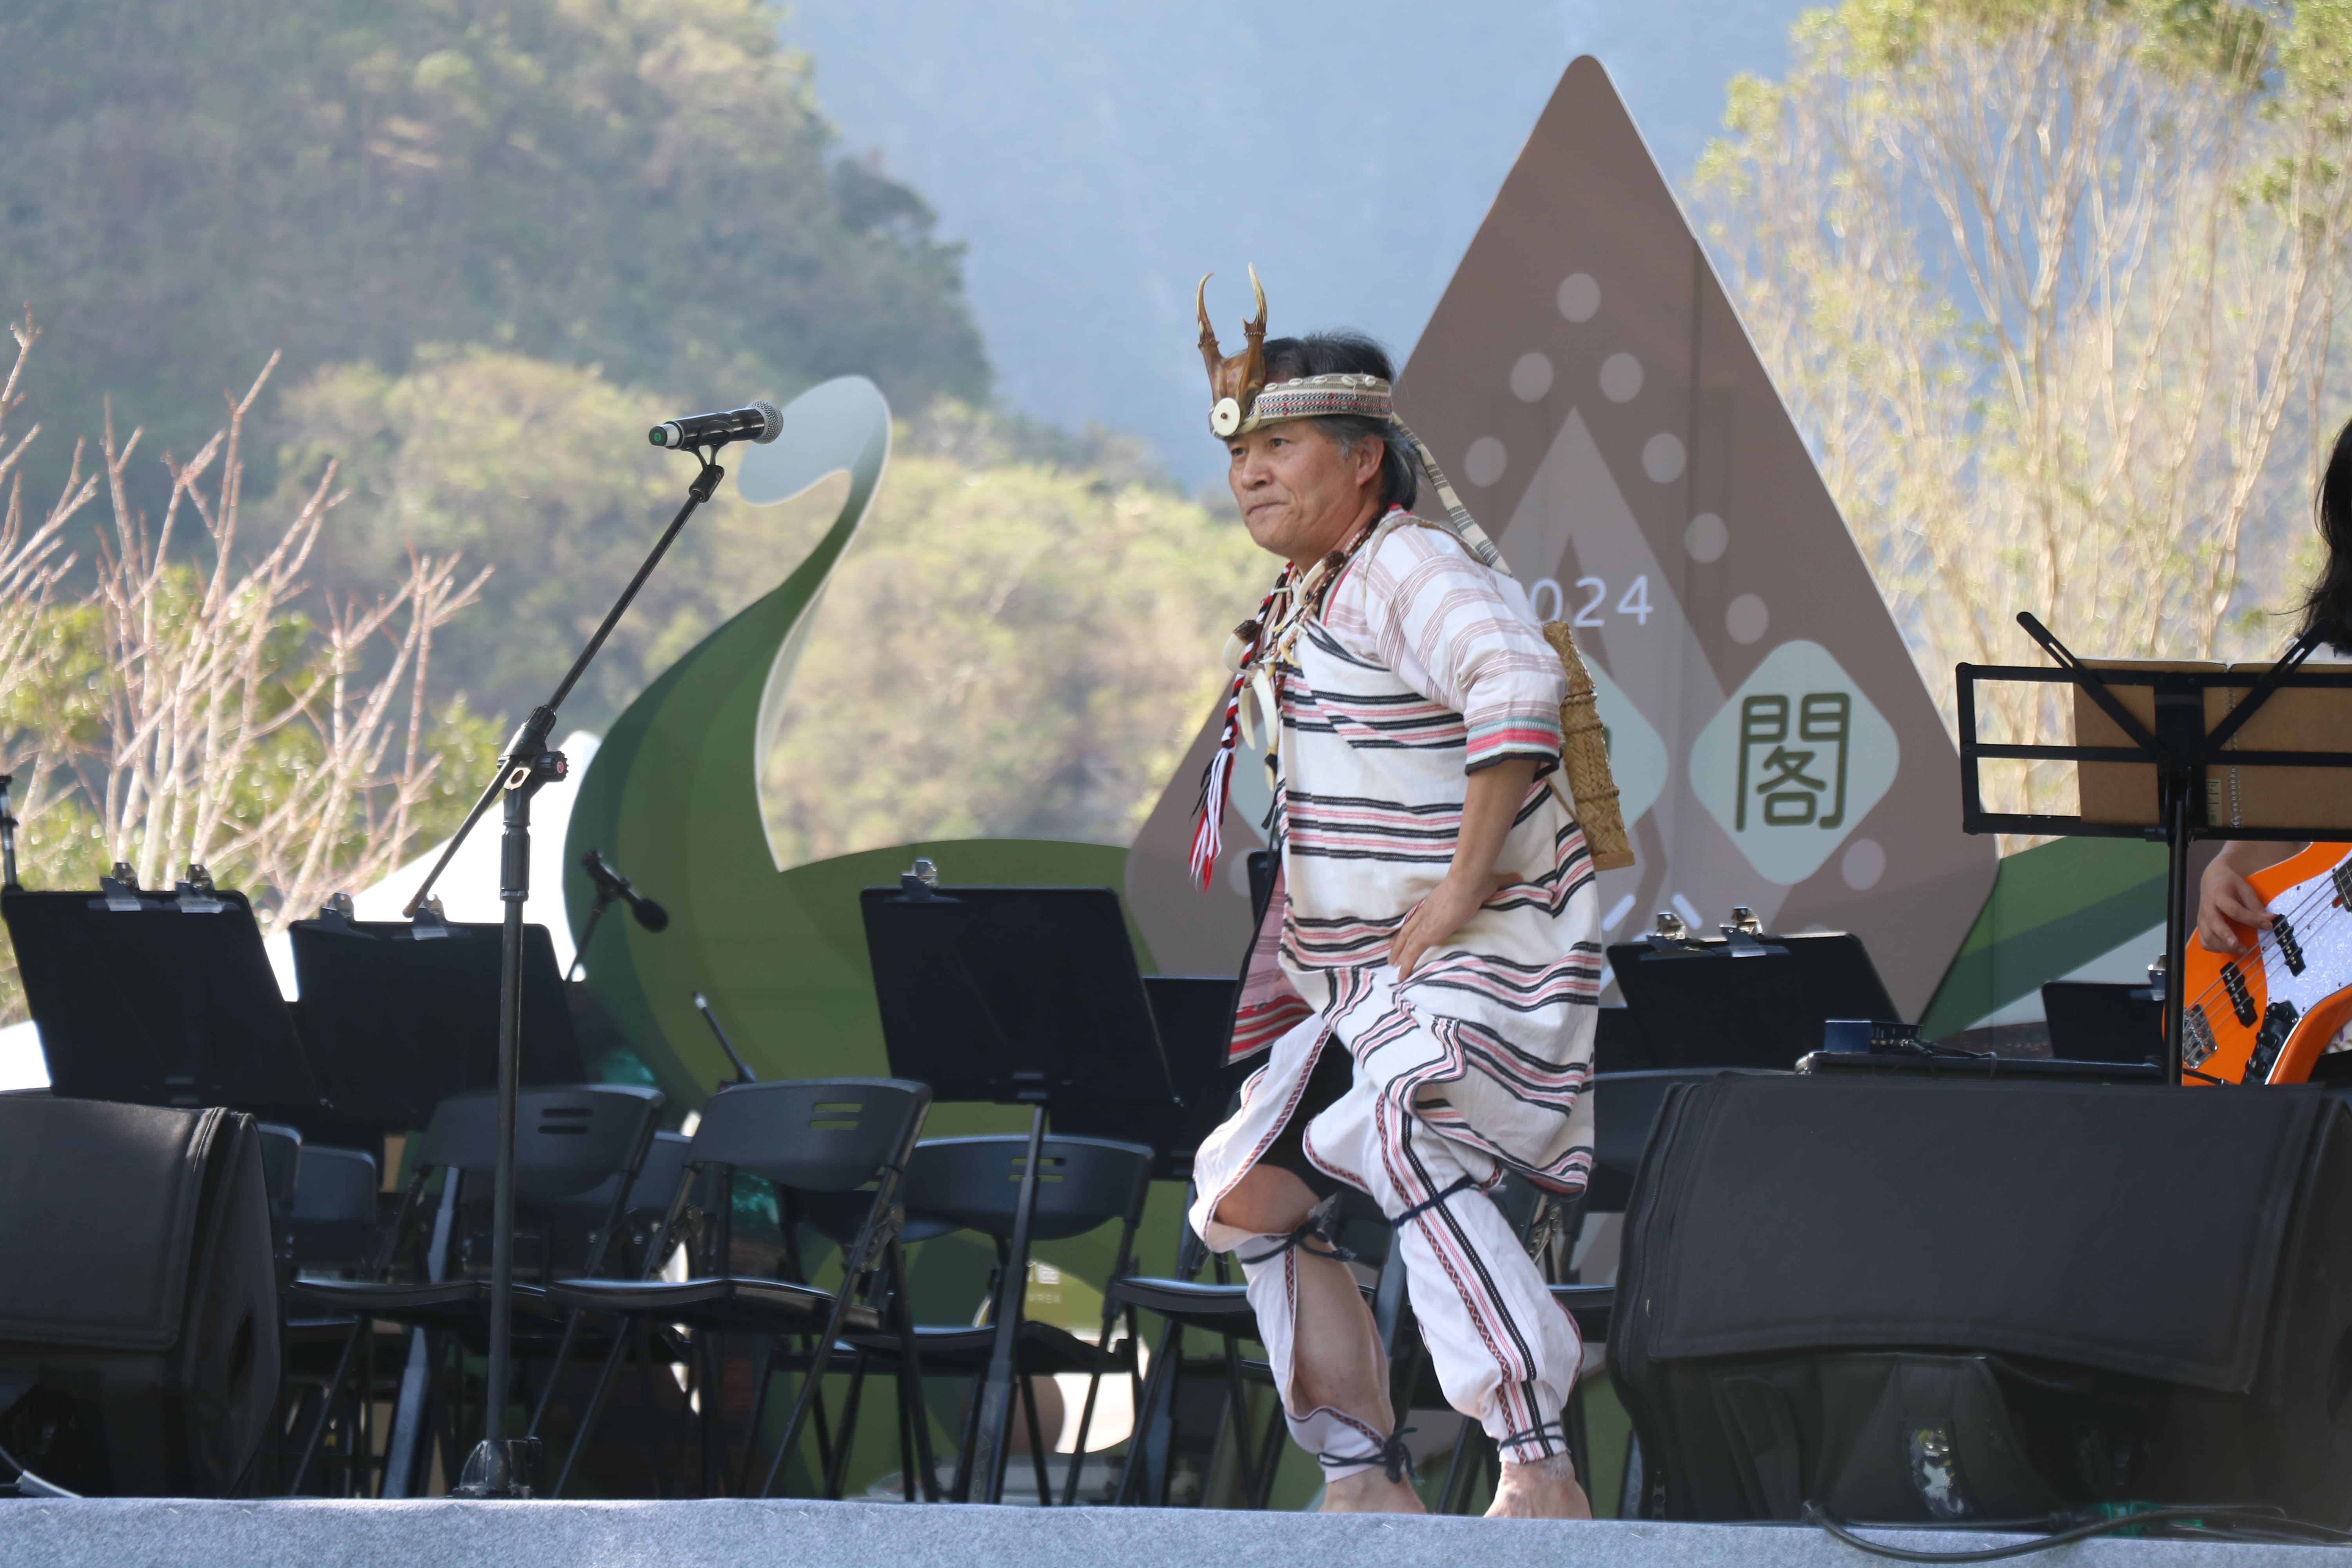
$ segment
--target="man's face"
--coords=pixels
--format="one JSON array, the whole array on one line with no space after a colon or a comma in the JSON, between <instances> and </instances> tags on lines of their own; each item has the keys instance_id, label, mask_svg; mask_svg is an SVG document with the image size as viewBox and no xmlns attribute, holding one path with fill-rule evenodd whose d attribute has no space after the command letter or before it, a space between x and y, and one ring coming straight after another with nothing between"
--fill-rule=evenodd
<instances>
[{"instance_id":1,"label":"man's face","mask_svg":"<svg viewBox=\"0 0 2352 1568\"><path fill-rule=\"evenodd\" d=\"M1229 483L1248 531L1259 547L1303 565L1339 547L1377 504L1382 444L1376 440L1359 440L1354 452L1343 455L1331 436L1309 421L1286 421L1250 430L1229 440Z\"/></svg>"}]
</instances>

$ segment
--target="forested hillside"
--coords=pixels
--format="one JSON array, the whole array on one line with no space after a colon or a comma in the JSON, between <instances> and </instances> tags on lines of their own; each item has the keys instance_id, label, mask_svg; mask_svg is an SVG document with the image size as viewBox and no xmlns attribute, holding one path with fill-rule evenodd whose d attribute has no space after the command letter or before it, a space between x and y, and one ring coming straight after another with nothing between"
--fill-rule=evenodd
<instances>
[{"instance_id":1,"label":"forested hillside","mask_svg":"<svg viewBox=\"0 0 2352 1568\"><path fill-rule=\"evenodd\" d=\"M146 431L125 477L134 506L155 514L170 488L163 454L186 457L220 425L222 388L243 388L273 350L285 356L250 424L248 488L292 500L336 458L351 497L322 532L309 574L319 588L368 594L404 574L406 548L455 549L499 570L436 648L436 686L510 717L540 697L650 540L689 469L646 451L643 427L667 415L797 391L845 372L872 375L902 412L985 397L990 375L961 292L959 253L929 239L930 210L916 193L840 153L811 90L809 62L775 42L782 11L765 0L137 0L101 6L36 0L0 10L0 300L28 304L43 335L19 394L46 433L22 464L32 497L57 494L77 438L98 436L107 397L120 432ZM751 587L714 576L719 552L690 549L667 571L572 715L597 723Z\"/></svg>"},{"instance_id":2,"label":"forested hillside","mask_svg":"<svg viewBox=\"0 0 2352 1568\"><path fill-rule=\"evenodd\" d=\"M835 152L810 89L808 62L777 45L778 8L761 0L20 0L0 16L0 299L31 302L47 335L27 391L50 419L94 420L101 393L179 450L218 422L220 387L245 383L274 347L287 352L286 385L328 360L363 360L396 372L421 344L471 342L582 364L690 400L795 390L852 370L873 375L900 407L983 394L988 374L961 296L956 253L929 241L930 213L919 196Z\"/></svg>"}]
</instances>

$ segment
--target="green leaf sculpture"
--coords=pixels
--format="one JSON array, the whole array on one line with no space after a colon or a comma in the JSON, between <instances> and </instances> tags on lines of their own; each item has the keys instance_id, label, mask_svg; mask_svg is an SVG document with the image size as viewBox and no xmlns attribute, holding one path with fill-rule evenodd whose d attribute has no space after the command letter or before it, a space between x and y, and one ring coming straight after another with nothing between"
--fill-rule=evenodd
<instances>
[{"instance_id":1,"label":"green leaf sculpture","mask_svg":"<svg viewBox=\"0 0 2352 1568\"><path fill-rule=\"evenodd\" d=\"M655 934L621 917L602 921L585 955L589 988L671 1099L696 1107L732 1071L691 1000L703 992L747 1062L761 1078L888 1072L857 905L859 887L893 881L916 855L934 858L956 882L1120 884L1127 854L1118 847L1049 840L969 840L898 845L780 869L763 827L757 780L826 583L869 510L888 458L891 414L878 388L862 377L844 377L815 386L784 408L782 431L772 445L745 447L734 483L751 505L780 505L845 469L852 482L833 522L785 581L709 635L656 679L620 715L581 780L565 842L565 901L575 933L583 926L594 895L578 860L596 847L671 910L669 928Z\"/></svg>"}]
</instances>

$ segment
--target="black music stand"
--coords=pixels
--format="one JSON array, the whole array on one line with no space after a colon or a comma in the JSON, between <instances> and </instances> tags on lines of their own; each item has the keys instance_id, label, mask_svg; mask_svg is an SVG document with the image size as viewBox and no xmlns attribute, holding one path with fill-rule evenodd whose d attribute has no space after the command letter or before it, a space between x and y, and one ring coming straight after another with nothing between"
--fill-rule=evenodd
<instances>
[{"instance_id":1,"label":"black music stand","mask_svg":"<svg viewBox=\"0 0 2352 1568\"><path fill-rule=\"evenodd\" d=\"M2352 670L2312 671L2301 668L2325 638L2317 629L2305 634L2265 673L2251 681L2244 670L2176 670L2088 667L2030 613L2020 612L2017 622L2051 657L2058 668L1957 665L1956 670L1964 832L2119 837L2165 842L2168 853L2163 1041L2158 1064L2164 1083L2182 1082L2182 975L2186 941L2193 921L2188 868L2190 846L2200 837L2297 842L2344 836L2348 825L2213 826L2207 819L2207 768L2352 768L2352 752L2229 751L2229 745L2276 691L2285 688L2352 689ZM1979 770L1983 759L2155 765L2154 820L2145 822L2086 820L2083 815L1989 813L1982 806ZM1986 681L2072 685L2118 729L2130 744L2118 746L1988 743L1976 737L1976 686ZM2112 687L2152 687L2152 729L2124 707ZM2251 687L2220 723L2208 731L2206 692Z\"/></svg>"},{"instance_id":2,"label":"black music stand","mask_svg":"<svg viewBox=\"0 0 2352 1568\"><path fill-rule=\"evenodd\" d=\"M2159 994L2148 985L2061 981L2045 983L2040 989L2053 1058L2113 1063L2139 1063L2153 1060L2161 1039L2162 1010Z\"/></svg>"},{"instance_id":3,"label":"black music stand","mask_svg":"<svg viewBox=\"0 0 2352 1568\"><path fill-rule=\"evenodd\" d=\"M1859 937L1847 933L1757 936L1742 933L1727 938L1696 939L1659 936L1608 947L1608 957L1653 1068L1748 1067L1790 1071L1801 1058L1822 1047L1824 1021L1835 1018L1895 1019L1898 1014Z\"/></svg>"},{"instance_id":4,"label":"black music stand","mask_svg":"<svg viewBox=\"0 0 2352 1568\"><path fill-rule=\"evenodd\" d=\"M1162 1105L1066 1104L1051 1107L1051 1128L1055 1134L1094 1137L1147 1144L1156 1152L1151 1175L1156 1180L1190 1181L1192 1156L1200 1144L1223 1121L1234 1093L1263 1060L1256 1056L1237 1064L1227 1061L1238 983L1229 976L1146 975L1141 978L1176 1095L1176 1103Z\"/></svg>"},{"instance_id":5,"label":"black music stand","mask_svg":"<svg viewBox=\"0 0 2352 1568\"><path fill-rule=\"evenodd\" d=\"M276 980L251 907L244 893L183 883L173 891L137 890L109 878L99 891L6 891L0 900L55 1094L160 1106L226 1106L313 1131L331 1118Z\"/></svg>"},{"instance_id":6,"label":"black music stand","mask_svg":"<svg viewBox=\"0 0 2352 1568\"><path fill-rule=\"evenodd\" d=\"M1033 1112L1013 1230L994 1309L994 1337L967 1473L989 1502L1001 1501L1013 1402L1014 1363L1041 1149L1049 1109L1071 1106L1168 1108L1176 1099L1116 890L1108 888L984 887L934 889L910 873L898 888L868 887L861 890L861 907L891 1074L929 1084L935 1100L1025 1104Z\"/></svg>"},{"instance_id":7,"label":"black music stand","mask_svg":"<svg viewBox=\"0 0 2352 1568\"><path fill-rule=\"evenodd\" d=\"M444 922L429 917L416 921L357 921L329 914L294 923L290 931L300 997L295 1007L304 1037L344 1121L375 1134L422 1129L442 1099L497 1086L501 926ZM525 1085L575 1084L585 1079L568 1002L545 927L525 927L522 1005L529 1027L522 1037L520 1080Z\"/></svg>"}]
</instances>

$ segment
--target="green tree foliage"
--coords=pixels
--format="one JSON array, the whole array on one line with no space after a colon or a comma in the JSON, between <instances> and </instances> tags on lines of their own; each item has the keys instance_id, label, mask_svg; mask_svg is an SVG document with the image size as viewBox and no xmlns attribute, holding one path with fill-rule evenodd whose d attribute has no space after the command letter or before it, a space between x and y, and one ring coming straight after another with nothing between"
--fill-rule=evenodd
<instances>
[{"instance_id":1,"label":"green tree foliage","mask_svg":"<svg viewBox=\"0 0 2352 1568\"><path fill-rule=\"evenodd\" d=\"M562 363L604 365L620 384L658 386L635 424L694 406L793 392L838 373L871 374L900 407L983 393L987 370L961 292L957 251L930 240L931 214L917 195L861 163L839 158L811 90L808 61L775 43L780 10L769 0L136 0L113 5L26 0L0 10L0 298L31 303L49 339L28 389L51 419L94 427L102 392L161 448L187 453L213 428L224 384L245 384L274 344L298 380L325 363L357 360L404 372L418 343L475 342Z\"/></svg>"},{"instance_id":2,"label":"green tree foliage","mask_svg":"<svg viewBox=\"0 0 2352 1568\"><path fill-rule=\"evenodd\" d=\"M345 498L314 553L311 572L330 584L357 588L399 574L411 547L495 567L481 604L436 637L436 689L463 693L478 712L517 717L546 696L682 499L692 460L648 447L638 426L646 395L586 368L475 348L425 351L411 372L395 377L365 364L325 367L281 402L280 506L291 506L332 460ZM1028 504L1040 509L1023 527L1066 533L1069 552L1123 551L1155 529L1166 534L1148 548L1185 556L1213 533L1209 559L1232 560L1239 531L1209 529L1137 440L1097 430L1073 435L945 399L905 425L871 531L913 527L923 574L964 551L999 548L998 515ZM681 535L565 709L567 720L600 728L668 664L790 572L814 540L824 498L781 510L742 506L730 480ZM1192 605L1198 563L1162 581L1155 565L1142 572L1145 589L1207 616L1202 634L1212 649L1239 609ZM987 499L984 529L928 526L944 474ZM1033 731L1040 744L1058 744L1061 731ZM1066 614L1094 618L1096 607L1072 605ZM1073 576L1062 591L1087 596ZM1139 755L1120 767L1157 766Z\"/></svg>"},{"instance_id":3,"label":"green tree foliage","mask_svg":"<svg viewBox=\"0 0 2352 1568\"><path fill-rule=\"evenodd\" d=\"M896 453L873 512L835 571L811 630L761 781L772 845L783 866L927 837L1035 837L1126 845L1150 808L1227 677L1213 657L1225 630L1252 608L1276 568L1234 520L1163 489L1037 460L977 465L957 455L1020 446L1022 435L963 415L919 426Z\"/></svg>"},{"instance_id":4,"label":"green tree foliage","mask_svg":"<svg viewBox=\"0 0 2352 1568\"><path fill-rule=\"evenodd\" d=\"M314 556L312 573L330 586L355 588L399 574L412 547L494 567L481 603L435 641L436 689L465 693L476 711L516 719L548 695L679 504L696 467L690 458L649 447L644 437L646 391L614 384L594 369L479 349L424 351L409 373L394 376L364 363L325 367L282 400L281 504L313 484L331 461L347 496ZM565 710L566 721L602 727L659 670L787 573L811 541L798 508L787 515L741 506L730 481L712 505L700 510L622 622Z\"/></svg>"}]
</instances>

